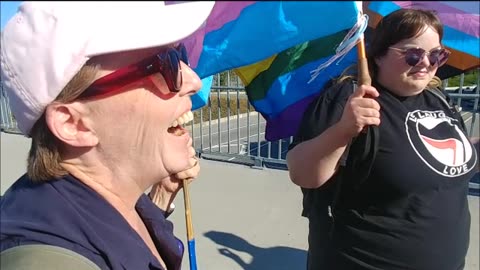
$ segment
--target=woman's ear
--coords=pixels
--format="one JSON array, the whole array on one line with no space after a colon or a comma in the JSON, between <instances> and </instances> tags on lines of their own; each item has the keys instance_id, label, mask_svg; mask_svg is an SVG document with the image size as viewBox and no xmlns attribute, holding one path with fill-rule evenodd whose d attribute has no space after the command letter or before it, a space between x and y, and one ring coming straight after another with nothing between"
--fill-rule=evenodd
<instances>
[{"instance_id":1,"label":"woman's ear","mask_svg":"<svg viewBox=\"0 0 480 270\"><path fill-rule=\"evenodd\" d=\"M47 106L45 114L47 126L52 131L53 135L66 144L75 147L92 147L98 144L98 138L92 126L89 125L90 122L86 113L88 110L83 104L76 102L67 104L55 102Z\"/></svg>"}]
</instances>

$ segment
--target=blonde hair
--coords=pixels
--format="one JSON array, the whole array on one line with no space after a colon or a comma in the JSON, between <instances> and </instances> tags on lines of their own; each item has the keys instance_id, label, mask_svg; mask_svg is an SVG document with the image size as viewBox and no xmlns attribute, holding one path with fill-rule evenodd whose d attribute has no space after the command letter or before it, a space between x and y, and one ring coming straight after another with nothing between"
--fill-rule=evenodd
<instances>
[{"instance_id":1,"label":"blonde hair","mask_svg":"<svg viewBox=\"0 0 480 270\"><path fill-rule=\"evenodd\" d=\"M52 133L47 125L45 117L45 113L40 117L36 122L32 128L30 134L32 140L27 162L27 174L32 181L47 181L53 178L60 177L67 174L67 171L60 165L61 159L60 151L62 144ZM73 102L95 79L98 70L98 66L88 65L84 65L81 69L71 80L54 100L63 103Z\"/></svg>"}]
</instances>

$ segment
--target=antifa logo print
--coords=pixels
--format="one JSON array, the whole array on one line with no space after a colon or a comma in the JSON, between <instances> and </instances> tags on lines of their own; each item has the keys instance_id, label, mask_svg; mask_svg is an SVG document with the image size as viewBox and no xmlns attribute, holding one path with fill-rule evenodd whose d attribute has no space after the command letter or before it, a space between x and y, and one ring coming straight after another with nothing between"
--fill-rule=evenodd
<instances>
[{"instance_id":1,"label":"antifa logo print","mask_svg":"<svg viewBox=\"0 0 480 270\"><path fill-rule=\"evenodd\" d=\"M458 120L449 117L442 111L427 111L417 110L407 114L405 125L410 144L420 158L429 167L437 173L447 177L454 177L462 175L473 169L477 158L476 153L468 139L461 130Z\"/></svg>"}]
</instances>

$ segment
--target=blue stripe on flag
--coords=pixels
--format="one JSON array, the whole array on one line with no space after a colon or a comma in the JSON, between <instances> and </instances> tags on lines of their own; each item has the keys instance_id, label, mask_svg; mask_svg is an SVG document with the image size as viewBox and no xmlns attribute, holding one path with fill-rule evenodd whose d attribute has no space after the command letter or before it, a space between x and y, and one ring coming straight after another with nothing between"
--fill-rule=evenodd
<instances>
[{"instance_id":1,"label":"blue stripe on flag","mask_svg":"<svg viewBox=\"0 0 480 270\"><path fill-rule=\"evenodd\" d=\"M200 56L199 62L195 70L201 78L234 68L244 66L264 59L295 45L346 29L351 28L357 20L358 11L353 1L343 2L299 2L295 1L283 2L266 2L261 1L245 8L237 19L227 23L221 28L206 34L204 41L204 48ZM325 26L326 22L334 22Z\"/></svg>"},{"instance_id":2,"label":"blue stripe on flag","mask_svg":"<svg viewBox=\"0 0 480 270\"><path fill-rule=\"evenodd\" d=\"M374 11L382 16L386 16L387 14L391 13L396 10L400 9L400 6L390 1L373 1L369 4L368 8Z\"/></svg>"},{"instance_id":3,"label":"blue stripe on flag","mask_svg":"<svg viewBox=\"0 0 480 270\"><path fill-rule=\"evenodd\" d=\"M191 96L192 104L192 111L200 108L204 106L208 103L208 99L210 94L211 88L213 81L213 75L212 75L202 79L202 87L196 94Z\"/></svg>"},{"instance_id":4,"label":"blue stripe on flag","mask_svg":"<svg viewBox=\"0 0 480 270\"><path fill-rule=\"evenodd\" d=\"M479 39L458 30L448 26L444 26L444 37L442 41L443 45L462 52L469 54L478 58L480 57Z\"/></svg>"}]
</instances>

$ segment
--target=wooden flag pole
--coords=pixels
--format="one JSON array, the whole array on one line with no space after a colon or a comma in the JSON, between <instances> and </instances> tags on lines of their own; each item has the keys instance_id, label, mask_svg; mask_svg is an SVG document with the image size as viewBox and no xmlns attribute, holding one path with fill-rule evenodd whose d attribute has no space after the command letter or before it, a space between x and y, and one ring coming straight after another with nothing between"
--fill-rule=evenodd
<instances>
[{"instance_id":1,"label":"wooden flag pole","mask_svg":"<svg viewBox=\"0 0 480 270\"><path fill-rule=\"evenodd\" d=\"M191 213L190 199L189 192L189 185L188 183L189 179L183 179L183 190L185 210L185 215L187 235L188 247L189 256L190 270L197 270L196 255L195 247L195 243Z\"/></svg>"},{"instance_id":2,"label":"wooden flag pole","mask_svg":"<svg viewBox=\"0 0 480 270\"><path fill-rule=\"evenodd\" d=\"M360 37L359 43L357 44L358 60L358 85L366 85L370 86L372 81L369 72L368 63L365 46L365 40L363 32ZM358 9L359 7L360 12L359 16L363 15L363 5L362 1L356 1ZM367 127L363 127L362 133L367 133Z\"/></svg>"},{"instance_id":3,"label":"wooden flag pole","mask_svg":"<svg viewBox=\"0 0 480 270\"><path fill-rule=\"evenodd\" d=\"M366 85L370 86L371 84L371 78L369 73L368 64L365 46L365 41L364 34L363 32L360 36L359 41L357 45L358 55L358 85ZM363 11L364 1L355 1L355 3L359 12L358 17L359 21L363 15L364 17ZM364 21L365 25L368 21Z\"/></svg>"},{"instance_id":4,"label":"wooden flag pole","mask_svg":"<svg viewBox=\"0 0 480 270\"><path fill-rule=\"evenodd\" d=\"M359 42L357 45L358 53L358 75L359 85L371 85L371 78L369 73L368 64L365 47L365 44L363 34L362 35Z\"/></svg>"}]
</instances>

